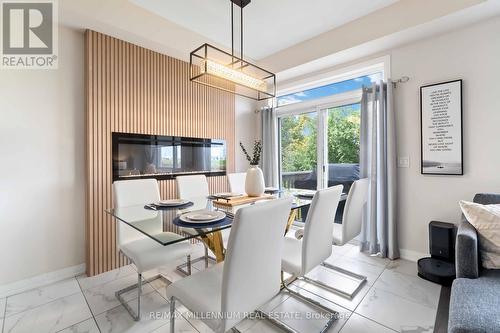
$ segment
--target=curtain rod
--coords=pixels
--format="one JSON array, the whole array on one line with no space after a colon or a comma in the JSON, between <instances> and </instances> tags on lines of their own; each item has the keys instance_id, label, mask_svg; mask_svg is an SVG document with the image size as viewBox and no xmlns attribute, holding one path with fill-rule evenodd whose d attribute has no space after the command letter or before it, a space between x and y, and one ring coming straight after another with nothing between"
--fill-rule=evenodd
<instances>
[{"instance_id":1,"label":"curtain rod","mask_svg":"<svg viewBox=\"0 0 500 333\"><path fill-rule=\"evenodd\" d=\"M401 78L393 80L390 81L395 89L397 86L397 84L409 82L408 81L411 79L407 76L402 76ZM264 110L266 110L272 108L268 106L264 106L262 107L254 110L254 113L257 114ZM371 90L371 87L367 87L363 88L366 89Z\"/></svg>"},{"instance_id":2,"label":"curtain rod","mask_svg":"<svg viewBox=\"0 0 500 333\"><path fill-rule=\"evenodd\" d=\"M255 114L259 113L264 110L268 110L272 108L273 107L266 106L264 106L258 109L255 109L254 112Z\"/></svg>"},{"instance_id":3,"label":"curtain rod","mask_svg":"<svg viewBox=\"0 0 500 333\"><path fill-rule=\"evenodd\" d=\"M396 87L398 83L405 83L409 81L411 79L407 76L402 76L402 77L396 80L392 80L393 87L396 88Z\"/></svg>"}]
</instances>

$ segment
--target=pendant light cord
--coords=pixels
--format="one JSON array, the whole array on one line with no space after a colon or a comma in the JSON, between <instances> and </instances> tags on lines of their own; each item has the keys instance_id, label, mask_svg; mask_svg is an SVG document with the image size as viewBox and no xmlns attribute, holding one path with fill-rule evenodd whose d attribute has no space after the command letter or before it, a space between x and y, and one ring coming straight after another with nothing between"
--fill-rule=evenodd
<instances>
[{"instance_id":1,"label":"pendant light cord","mask_svg":"<svg viewBox=\"0 0 500 333\"><path fill-rule=\"evenodd\" d=\"M240 27L241 37L240 39L241 43L240 47L241 51L240 52L240 57L242 61L243 59L243 6L241 6L240 15ZM243 64L244 63L240 64L243 65Z\"/></svg>"},{"instance_id":2,"label":"pendant light cord","mask_svg":"<svg viewBox=\"0 0 500 333\"><path fill-rule=\"evenodd\" d=\"M231 4L231 48L232 62L232 66L234 66L234 13L234 2L230 0ZM240 6L240 56L241 62L240 66L243 66L243 6Z\"/></svg>"}]
</instances>

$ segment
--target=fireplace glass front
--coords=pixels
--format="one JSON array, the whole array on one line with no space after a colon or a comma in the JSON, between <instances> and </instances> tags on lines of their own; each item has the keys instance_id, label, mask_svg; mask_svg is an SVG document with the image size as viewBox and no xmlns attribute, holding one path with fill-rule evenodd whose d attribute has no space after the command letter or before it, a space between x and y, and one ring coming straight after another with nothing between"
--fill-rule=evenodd
<instances>
[{"instance_id":1,"label":"fireplace glass front","mask_svg":"<svg viewBox=\"0 0 500 333\"><path fill-rule=\"evenodd\" d=\"M178 175L203 174L209 176L226 175L226 145L225 140L167 136L122 133L112 132L113 180L133 179L142 178L171 179Z\"/></svg>"}]
</instances>

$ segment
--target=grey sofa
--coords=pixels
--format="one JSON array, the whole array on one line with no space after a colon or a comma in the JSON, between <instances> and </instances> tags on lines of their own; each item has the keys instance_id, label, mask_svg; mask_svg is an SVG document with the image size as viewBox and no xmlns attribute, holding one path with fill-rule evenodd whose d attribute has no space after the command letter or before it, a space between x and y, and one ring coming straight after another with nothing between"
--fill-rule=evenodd
<instances>
[{"instance_id":1,"label":"grey sofa","mask_svg":"<svg viewBox=\"0 0 500 333\"><path fill-rule=\"evenodd\" d=\"M464 217L458 228L456 243L456 271L457 279L452 283L448 328L448 333L483 332L500 332L500 270L490 270L482 268L478 250L478 236L476 230ZM485 204L500 204L500 194L476 194L474 202Z\"/></svg>"}]
</instances>

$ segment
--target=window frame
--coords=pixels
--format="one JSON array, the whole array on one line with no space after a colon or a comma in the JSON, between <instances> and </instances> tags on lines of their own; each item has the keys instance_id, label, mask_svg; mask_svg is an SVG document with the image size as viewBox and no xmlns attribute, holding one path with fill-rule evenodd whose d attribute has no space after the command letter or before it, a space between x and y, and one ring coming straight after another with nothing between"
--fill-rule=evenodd
<instances>
[{"instance_id":1,"label":"window frame","mask_svg":"<svg viewBox=\"0 0 500 333\"><path fill-rule=\"evenodd\" d=\"M278 160L278 183L280 188L282 188L282 157L281 134L281 118L314 112L318 113L317 114L317 190L328 187L328 158L327 143L328 109L360 103L362 96L362 89L355 90L311 100L280 106L276 106L277 128ZM381 72L383 80L386 81L390 75L390 57L386 56L345 68L341 70L333 71L318 75L308 79L296 81L292 84L285 84L283 88L278 90L277 96L282 96L299 92L306 90L344 81ZM273 105L277 105L277 98L273 99Z\"/></svg>"}]
</instances>

